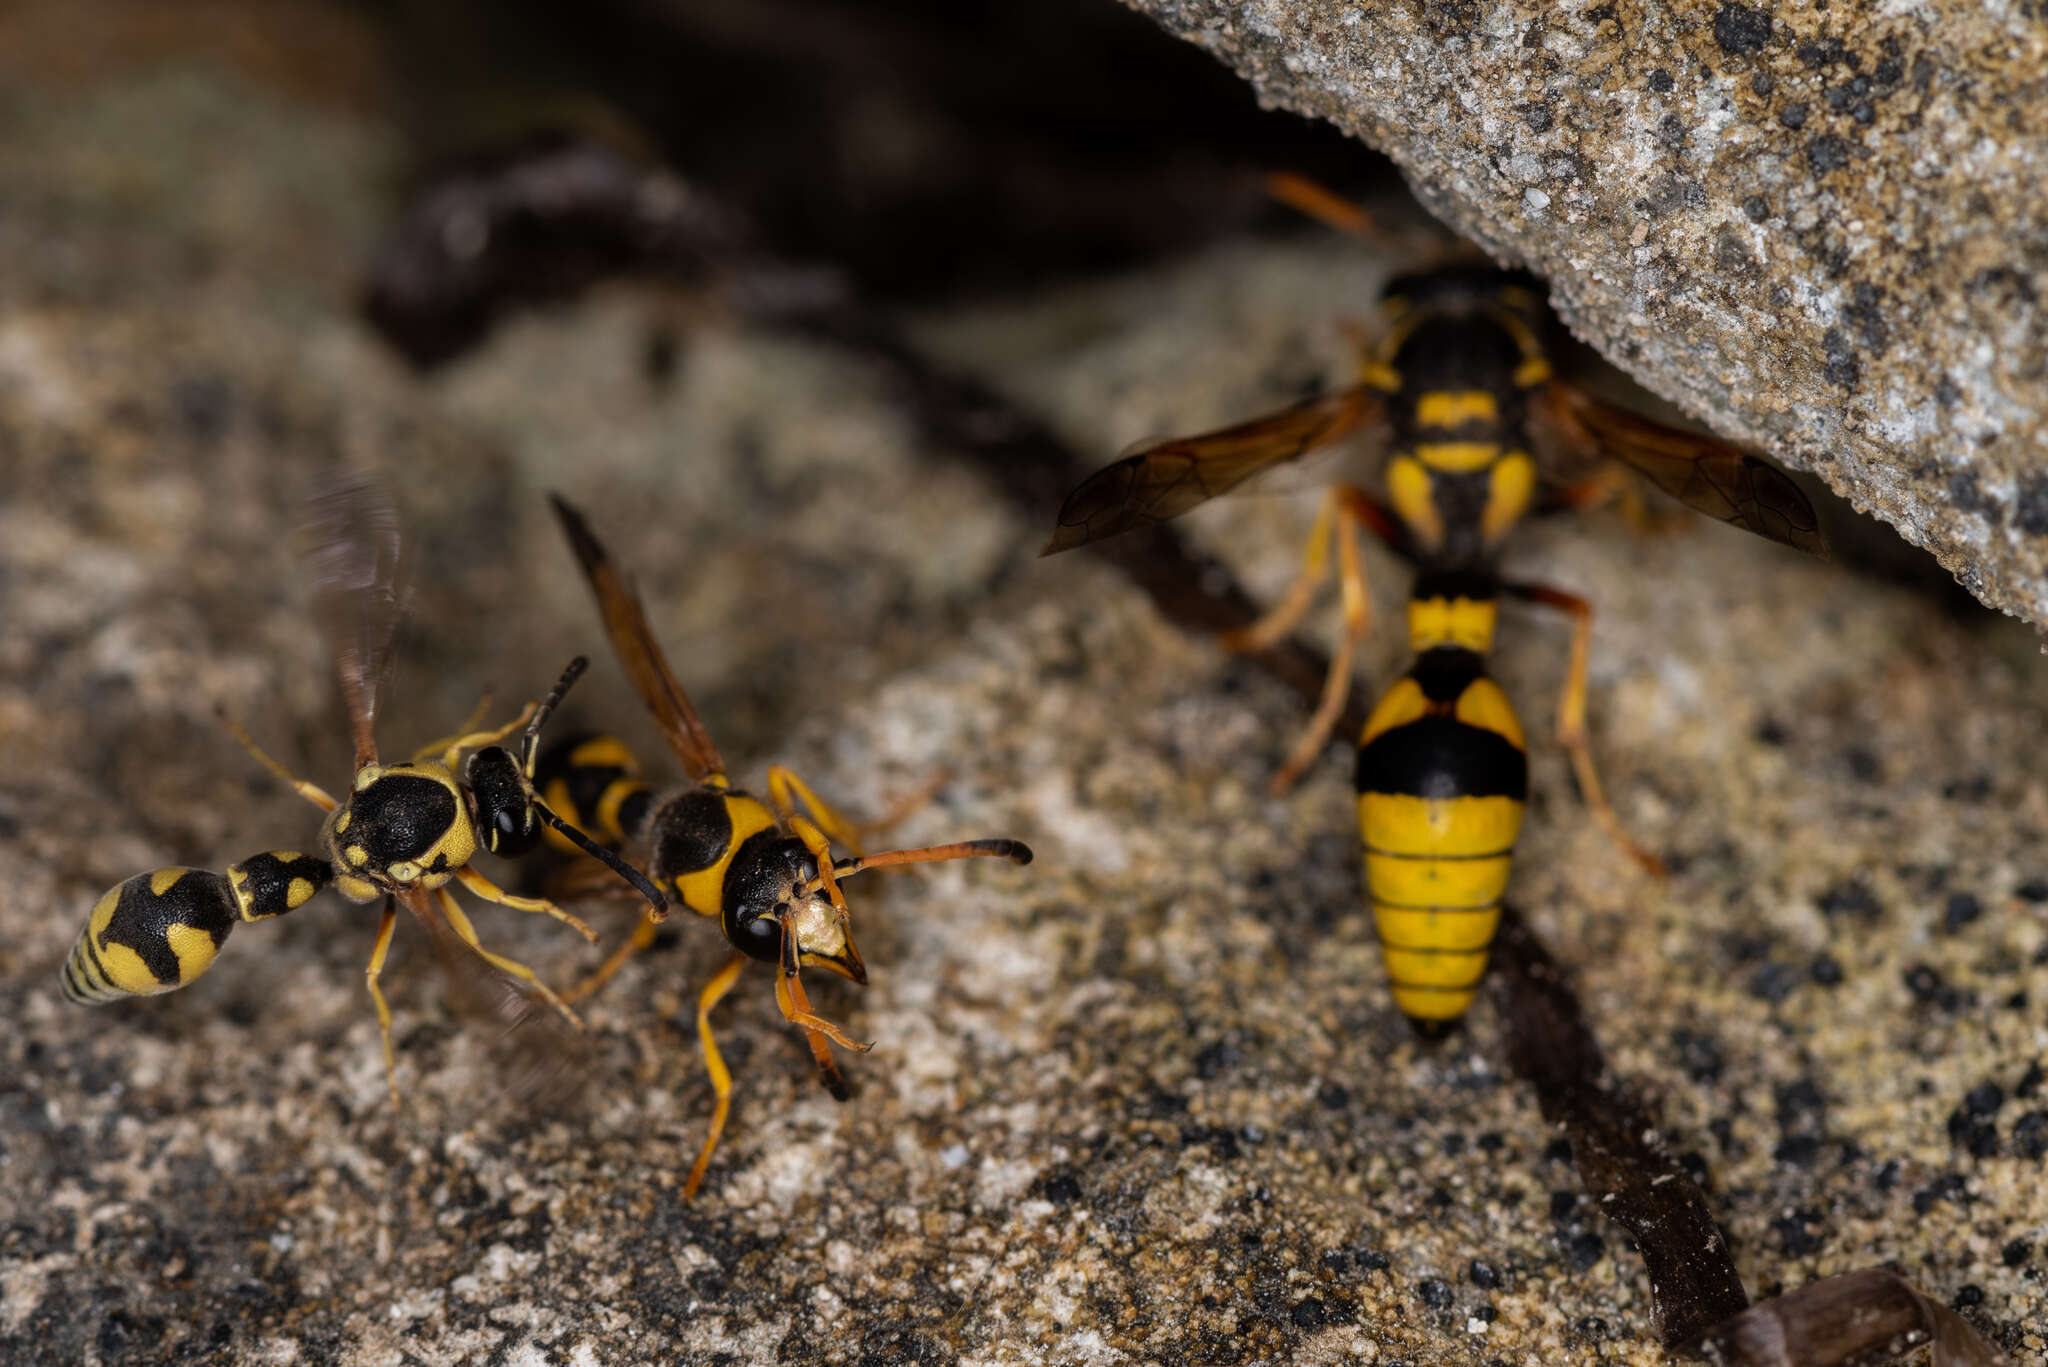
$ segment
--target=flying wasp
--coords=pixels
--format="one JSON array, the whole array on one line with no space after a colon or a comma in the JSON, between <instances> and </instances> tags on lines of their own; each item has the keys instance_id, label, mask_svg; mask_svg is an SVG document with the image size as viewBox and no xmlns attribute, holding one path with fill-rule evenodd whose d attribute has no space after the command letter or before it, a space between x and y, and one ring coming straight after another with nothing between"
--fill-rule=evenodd
<instances>
[{"instance_id":1,"label":"flying wasp","mask_svg":"<svg viewBox=\"0 0 2048 1367\"><path fill-rule=\"evenodd\" d=\"M786 766L769 768L766 801L732 787L723 761L654 638L638 598L577 509L555 496L554 511L593 591L615 653L692 784L660 799L638 779L638 768L622 744L609 738L580 741L542 759L540 789L571 822L611 842L644 847L654 883L699 916L716 917L733 954L698 994L697 1025L716 1100L708 1134L683 1187L684 1200L696 1194L727 1120L732 1083L709 1024L710 1011L732 988L749 959L774 965L776 999L783 1016L806 1036L821 1083L839 1101L848 1095L832 1045L862 1053L871 1048L813 1010L800 975L803 968L821 968L864 986L868 975L855 943L841 881L868 869L978 857L999 857L1028 865L1033 853L1021 840L994 838L869 854L861 854L857 831ZM650 910L631 938L570 996L578 999L607 981L633 954L651 942L664 908ZM853 853L834 857L834 841Z\"/></svg>"},{"instance_id":2,"label":"flying wasp","mask_svg":"<svg viewBox=\"0 0 2048 1367\"><path fill-rule=\"evenodd\" d=\"M1289 787L1322 749L1343 708L1354 653L1368 631L1368 599L1357 534L1368 531L1417 568L1407 611L1413 666L1376 701L1360 737L1355 785L1368 891L1397 1007L1425 1032L1446 1028L1468 1009L1484 972L1528 792L1525 733L1510 700L1485 671L1501 597L1555 609L1571 616L1575 631L1556 724L1589 812L1620 848L1645 870L1661 875L1663 865L1629 837L1603 794L1584 727L1593 608L1584 598L1549 586L1503 580L1498 564L1509 533L1526 517L1634 496L1626 465L1700 513L1823 557L1828 551L1810 501L1777 469L1720 442L1664 426L1601 401L1555 374L1541 341L1548 319L1532 276L1482 265L1449 265L1394 277L1383 291L1384 334L1364 355L1357 384L1266 416L1201 435L1145 443L1083 481L1064 501L1046 555L1180 515L1258 473L1367 428L1383 434L1385 498L1346 482L1333 485L1319 509L1296 580L1270 612L1224 640L1229 649L1260 650L1286 635L1307 611L1335 553L1343 626L1316 713L1273 781L1276 791ZM1539 490L1537 433L1605 461L1589 478ZM1275 194L1336 225L1358 232L1364 214L1303 181L1277 177Z\"/></svg>"},{"instance_id":3,"label":"flying wasp","mask_svg":"<svg viewBox=\"0 0 2048 1367\"><path fill-rule=\"evenodd\" d=\"M330 884L355 903L382 901L382 914L365 976L377 1013L394 1108L399 1097L388 1004L379 983L401 902L416 915L455 972L518 980L500 984L499 998L534 996L580 1028L573 1011L524 964L486 950L446 885L455 880L489 902L554 917L594 940L588 926L547 900L516 896L496 886L470 863L479 848L514 858L535 849L545 825L580 843L662 909L665 899L635 871L570 828L541 800L531 776L541 728L588 662L572 660L547 698L493 731L470 731L433 743L405 762L382 762L372 732L404 603L396 512L375 485L353 480L315 497L308 531L318 617L331 644L355 747L355 775L341 800L290 773L225 716L227 728L257 761L326 814L314 852L275 849L229 865L225 873L171 866L134 876L100 897L61 972L64 995L83 1005L176 990L208 971L235 924L270 919L296 910ZM518 756L498 743L523 727ZM470 753L459 779L455 767L464 750ZM451 951L450 935L468 949Z\"/></svg>"}]
</instances>

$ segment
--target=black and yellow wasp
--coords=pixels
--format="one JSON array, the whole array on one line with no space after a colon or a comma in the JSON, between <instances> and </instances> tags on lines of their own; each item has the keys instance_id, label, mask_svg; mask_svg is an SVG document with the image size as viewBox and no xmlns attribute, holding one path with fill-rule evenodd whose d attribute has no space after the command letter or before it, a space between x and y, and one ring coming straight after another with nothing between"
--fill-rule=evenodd
<instances>
[{"instance_id":1,"label":"black and yellow wasp","mask_svg":"<svg viewBox=\"0 0 2048 1367\"><path fill-rule=\"evenodd\" d=\"M100 897L61 972L63 991L74 1002L97 1005L127 995L151 995L182 988L207 971L236 923L271 919L297 909L330 884L352 901L384 903L365 978L377 1012L394 1107L398 1101L390 1012L379 982L401 901L428 930L452 970L486 978L507 975L526 986L498 981L500 999L523 1001L528 991L578 1026L574 1012L524 964L486 950L446 885L456 880L480 897L518 910L546 913L594 940L588 926L545 899L517 897L497 887L470 863L479 848L513 858L535 849L544 824L568 830L537 793L531 775L540 729L588 662L574 659L547 698L495 730L465 732L427 746L407 762L381 762L372 731L404 603L396 513L375 485L351 479L315 497L307 530L319 619L331 643L354 742L356 769L342 800L291 774L224 717L231 732L266 768L327 815L314 853L276 849L230 865L224 873L170 866L132 877ZM584 840L584 844L660 908L661 896L621 860ZM497 743L524 726L519 756ZM471 752L460 779L454 766L463 751ZM450 932L467 950L449 946Z\"/></svg>"},{"instance_id":2,"label":"black and yellow wasp","mask_svg":"<svg viewBox=\"0 0 2048 1367\"><path fill-rule=\"evenodd\" d=\"M1604 403L1555 375L1541 340L1547 321L1533 277L1486 266L1449 266L1395 277L1384 289L1385 334L1363 359L1359 383L1271 415L1203 435L1147 443L1088 478L1064 500L1047 555L1184 513L1260 472L1365 428L1385 429L1385 499L1343 482L1331 487L1313 527L1300 575L1274 609L1225 644L1257 650L1283 637L1308 609L1335 547L1344 626L1315 718L1275 778L1276 789L1289 785L1320 751L1343 708L1354 651L1368 629L1368 601L1356 533L1368 530L1418 569L1407 610L1413 666L1377 700L1360 737L1355 781L1368 889L1397 1007L1425 1031L1453 1023L1470 1005L1486 967L1527 793L1526 738L1512 703L1485 671L1501 596L1568 612L1576 624L1557 726L1590 812L1616 843L1649 872L1663 866L1628 837L1603 794L1587 743L1585 713L1592 608L1583 598L1554 588L1502 580L1497 563L1508 533L1527 515L1589 505L1632 492L1626 473L1610 463L1582 481L1540 491L1533 429L1581 452L1625 463L1695 510L1824 557L1827 550L1810 503L1783 473L1722 443L1663 426ZM1277 193L1347 228L1359 218L1306 183L1286 180Z\"/></svg>"},{"instance_id":3,"label":"black and yellow wasp","mask_svg":"<svg viewBox=\"0 0 2048 1367\"><path fill-rule=\"evenodd\" d=\"M537 770L542 793L564 816L598 838L645 849L649 872L658 887L698 915L716 917L733 954L699 993L696 1022L716 1101L708 1134L682 1189L685 1200L696 1194L730 1111L731 1079L709 1026L709 1013L734 984L749 958L776 966L776 999L784 1018L804 1032L822 1084L839 1101L848 1096L831 1044L861 1052L869 1049L813 1010L799 973L813 966L865 985L866 969L855 945L841 881L867 869L976 857L1000 857L1027 865L1033 854L1021 840L994 838L871 854L860 854L857 832L786 766L768 769L766 802L731 786L723 761L652 634L638 599L580 513L558 497L552 501L562 527L590 585L618 659L691 781L681 791L659 798L638 779L638 767L625 747L609 736L579 741L551 750ZM651 940L665 912L656 908L595 974L571 992L572 1000L596 989ZM855 853L834 858L833 841Z\"/></svg>"}]
</instances>

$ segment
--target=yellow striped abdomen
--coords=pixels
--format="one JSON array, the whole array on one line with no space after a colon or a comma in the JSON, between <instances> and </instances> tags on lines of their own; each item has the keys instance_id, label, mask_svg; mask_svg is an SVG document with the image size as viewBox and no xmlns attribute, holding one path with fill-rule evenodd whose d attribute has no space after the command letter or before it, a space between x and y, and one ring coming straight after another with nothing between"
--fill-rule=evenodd
<instances>
[{"instance_id":1,"label":"yellow striped abdomen","mask_svg":"<svg viewBox=\"0 0 2048 1367\"><path fill-rule=\"evenodd\" d=\"M1443 647L1426 651L1378 703L1361 737L1357 776L1360 828L1365 850L1366 886L1398 1008L1419 1026L1442 1026L1467 1011L1486 968L1526 797L1526 759L1519 720L1498 685L1484 675L1482 658L1471 650Z\"/></svg>"}]
</instances>

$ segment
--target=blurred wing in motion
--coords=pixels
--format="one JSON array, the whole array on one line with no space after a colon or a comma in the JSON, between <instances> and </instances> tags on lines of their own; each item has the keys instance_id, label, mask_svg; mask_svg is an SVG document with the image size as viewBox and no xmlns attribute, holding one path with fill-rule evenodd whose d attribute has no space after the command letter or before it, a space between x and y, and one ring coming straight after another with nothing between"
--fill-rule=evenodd
<instances>
[{"instance_id":1,"label":"blurred wing in motion","mask_svg":"<svg viewBox=\"0 0 2048 1367\"><path fill-rule=\"evenodd\" d=\"M1602 401L1562 380L1549 383L1539 401L1540 410L1562 437L1575 446L1624 463L1642 473L1666 493L1699 513L1826 559L1829 550L1813 505L1788 476L1769 464L1717 440L1672 428Z\"/></svg>"},{"instance_id":2,"label":"blurred wing in motion","mask_svg":"<svg viewBox=\"0 0 2048 1367\"><path fill-rule=\"evenodd\" d=\"M1257 473L1296 458L1315 447L1334 442L1382 414L1380 395L1362 385L1313 399L1280 412L1202 435L1148 442L1087 478L1068 495L1059 512L1057 528L1039 554L1051 555L1179 515L1230 490Z\"/></svg>"},{"instance_id":3,"label":"blurred wing in motion","mask_svg":"<svg viewBox=\"0 0 2048 1367\"><path fill-rule=\"evenodd\" d=\"M674 675L652 633L639 600L579 512L558 495L550 495L553 508L597 600L615 654L691 780L725 771L716 747Z\"/></svg>"},{"instance_id":4,"label":"blurred wing in motion","mask_svg":"<svg viewBox=\"0 0 2048 1367\"><path fill-rule=\"evenodd\" d=\"M591 1043L562 1007L542 995L547 989L530 987L485 958L485 951L467 942L434 903L437 894L413 887L399 897L427 932L444 975L450 1008L483 1042L483 1053L496 1081L476 1091L487 1098L506 1096L521 1110L554 1111L574 1097L591 1075Z\"/></svg>"},{"instance_id":5,"label":"blurred wing in motion","mask_svg":"<svg viewBox=\"0 0 2048 1367\"><path fill-rule=\"evenodd\" d=\"M352 472L319 489L308 499L301 529L304 555L310 567L316 617L332 651L353 738L358 768L377 759L374 730L378 703L392 671L394 638L405 611L407 594L396 508L385 491L368 477Z\"/></svg>"}]
</instances>

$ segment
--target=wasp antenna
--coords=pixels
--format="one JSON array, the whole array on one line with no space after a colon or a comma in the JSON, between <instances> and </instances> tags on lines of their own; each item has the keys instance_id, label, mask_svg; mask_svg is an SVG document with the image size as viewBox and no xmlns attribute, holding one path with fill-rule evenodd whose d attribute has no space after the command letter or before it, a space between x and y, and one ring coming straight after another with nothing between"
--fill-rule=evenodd
<instances>
[{"instance_id":1,"label":"wasp antenna","mask_svg":"<svg viewBox=\"0 0 2048 1367\"><path fill-rule=\"evenodd\" d=\"M529 720L523 738L520 768L530 777L533 767L540 732L553 712L588 667L588 658L580 655L571 660L551 691L540 704Z\"/></svg>"},{"instance_id":2,"label":"wasp antenna","mask_svg":"<svg viewBox=\"0 0 2048 1367\"><path fill-rule=\"evenodd\" d=\"M633 886L649 904L649 917L657 921L665 919L668 913L668 903L662 892L638 870L610 850L596 843L581 831L561 818L536 797L533 801L534 807L544 821L585 853L598 860Z\"/></svg>"}]
</instances>

